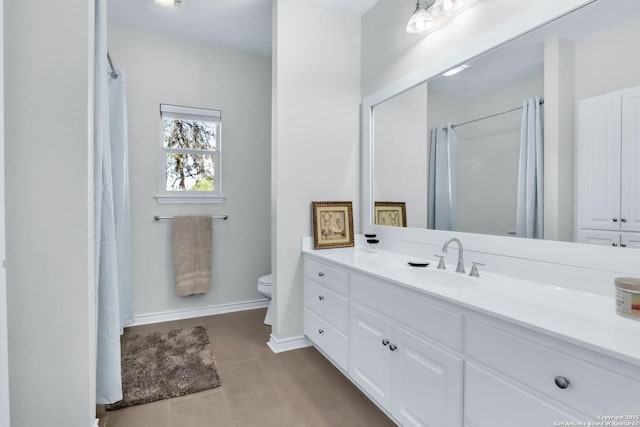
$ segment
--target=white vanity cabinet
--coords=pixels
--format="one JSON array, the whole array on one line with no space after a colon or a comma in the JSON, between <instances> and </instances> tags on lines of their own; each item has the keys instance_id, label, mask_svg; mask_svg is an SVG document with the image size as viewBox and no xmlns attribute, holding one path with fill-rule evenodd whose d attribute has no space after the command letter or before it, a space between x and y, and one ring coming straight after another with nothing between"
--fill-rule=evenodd
<instances>
[{"instance_id":1,"label":"white vanity cabinet","mask_svg":"<svg viewBox=\"0 0 640 427\"><path fill-rule=\"evenodd\" d=\"M305 333L322 352L344 371L348 377L401 426L475 427L541 427L569 421L596 421L602 416L628 415L640 417L640 366L538 331L487 312L440 299L399 282L389 272L389 279L361 268L351 270L348 262L334 264L305 254Z\"/></svg>"},{"instance_id":2,"label":"white vanity cabinet","mask_svg":"<svg viewBox=\"0 0 640 427\"><path fill-rule=\"evenodd\" d=\"M640 162L640 86L622 91L582 100L579 105L578 144L578 178L577 193L578 215L578 238L579 242L604 244L608 240L611 246L627 246L628 235L623 238L622 234L640 232L640 170L637 166ZM602 233L598 236L594 231L610 231L605 239Z\"/></svg>"},{"instance_id":3,"label":"white vanity cabinet","mask_svg":"<svg viewBox=\"0 0 640 427\"><path fill-rule=\"evenodd\" d=\"M461 358L447 353L437 346L410 332L393 321L352 302L350 308L350 377L396 419L401 425L414 426L462 426L462 392L463 362Z\"/></svg>"},{"instance_id":4,"label":"white vanity cabinet","mask_svg":"<svg viewBox=\"0 0 640 427\"><path fill-rule=\"evenodd\" d=\"M343 271L307 258L304 259L304 297L305 301L304 316L304 331L306 336L341 369L345 371L348 369L348 302L347 298L348 292L348 274Z\"/></svg>"}]
</instances>

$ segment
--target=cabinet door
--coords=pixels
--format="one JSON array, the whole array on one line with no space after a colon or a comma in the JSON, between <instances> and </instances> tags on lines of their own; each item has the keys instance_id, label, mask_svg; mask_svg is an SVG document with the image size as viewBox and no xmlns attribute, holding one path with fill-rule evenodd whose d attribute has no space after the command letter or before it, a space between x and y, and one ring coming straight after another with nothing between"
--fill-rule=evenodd
<instances>
[{"instance_id":1,"label":"cabinet door","mask_svg":"<svg viewBox=\"0 0 640 427\"><path fill-rule=\"evenodd\" d=\"M636 233L622 233L621 236L621 245L625 247L632 248L636 248L640 249L640 234Z\"/></svg>"},{"instance_id":2,"label":"cabinet door","mask_svg":"<svg viewBox=\"0 0 640 427\"><path fill-rule=\"evenodd\" d=\"M620 168L621 146L621 97L618 93L592 98L581 101L579 107L578 152L578 228L610 230L620 230Z\"/></svg>"},{"instance_id":3,"label":"cabinet door","mask_svg":"<svg viewBox=\"0 0 640 427\"><path fill-rule=\"evenodd\" d=\"M440 427L461 427L462 421L463 360L459 358L446 353L435 346L400 328L395 328L392 343L395 347L392 363L393 367L392 408L392 414L403 426Z\"/></svg>"},{"instance_id":4,"label":"cabinet door","mask_svg":"<svg viewBox=\"0 0 640 427\"><path fill-rule=\"evenodd\" d=\"M468 361L465 368L465 425L476 427L535 427L559 425L560 422L578 421L577 417L555 406L551 403L528 393L510 381L502 379Z\"/></svg>"},{"instance_id":5,"label":"cabinet door","mask_svg":"<svg viewBox=\"0 0 640 427\"><path fill-rule=\"evenodd\" d=\"M390 410L391 398L391 358L394 354L389 349L391 338L391 326L386 320L355 304L351 303L350 308L349 351L349 374L353 380L385 409Z\"/></svg>"},{"instance_id":6,"label":"cabinet door","mask_svg":"<svg viewBox=\"0 0 640 427\"><path fill-rule=\"evenodd\" d=\"M583 243L594 244L608 246L612 246L616 247L620 245L620 232L616 231L586 230L578 230L578 242Z\"/></svg>"},{"instance_id":7,"label":"cabinet door","mask_svg":"<svg viewBox=\"0 0 640 427\"><path fill-rule=\"evenodd\" d=\"M621 174L622 178L621 183L621 227L623 231L640 231L640 116L640 87L625 91L622 97L622 139Z\"/></svg>"}]
</instances>

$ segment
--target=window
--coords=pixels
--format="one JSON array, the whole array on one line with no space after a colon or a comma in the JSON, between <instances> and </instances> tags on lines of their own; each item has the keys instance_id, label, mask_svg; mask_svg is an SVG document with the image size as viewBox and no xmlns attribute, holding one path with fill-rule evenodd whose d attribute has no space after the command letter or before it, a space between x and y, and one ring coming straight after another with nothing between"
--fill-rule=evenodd
<instances>
[{"instance_id":1,"label":"window","mask_svg":"<svg viewBox=\"0 0 640 427\"><path fill-rule=\"evenodd\" d=\"M162 154L160 168L161 172L160 193L157 198L160 203L217 203L225 201L221 191L221 111L161 104L160 108L161 116Z\"/></svg>"}]
</instances>

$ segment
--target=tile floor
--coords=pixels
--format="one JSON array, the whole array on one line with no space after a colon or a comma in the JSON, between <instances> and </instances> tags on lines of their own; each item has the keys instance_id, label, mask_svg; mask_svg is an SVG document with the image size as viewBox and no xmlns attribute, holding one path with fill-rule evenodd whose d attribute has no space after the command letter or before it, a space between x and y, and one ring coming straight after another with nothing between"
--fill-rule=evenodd
<instances>
[{"instance_id":1,"label":"tile floor","mask_svg":"<svg viewBox=\"0 0 640 427\"><path fill-rule=\"evenodd\" d=\"M201 324L206 327L213 346L223 385L216 389L172 399L107 412L99 425L109 427L247 427L252 426L271 427L336 426L355 427L394 426L393 422L373 404L346 378L313 347L278 354L274 354L266 345L271 329L263 324L265 310L251 310L247 311L129 328L128 332L139 330L165 330Z\"/></svg>"}]
</instances>

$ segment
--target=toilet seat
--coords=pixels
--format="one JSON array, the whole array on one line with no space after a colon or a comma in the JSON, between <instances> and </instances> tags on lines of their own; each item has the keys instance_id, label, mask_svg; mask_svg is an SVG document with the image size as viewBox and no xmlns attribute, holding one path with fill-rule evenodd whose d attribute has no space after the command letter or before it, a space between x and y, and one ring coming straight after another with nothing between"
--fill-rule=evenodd
<instances>
[{"instance_id":1,"label":"toilet seat","mask_svg":"<svg viewBox=\"0 0 640 427\"><path fill-rule=\"evenodd\" d=\"M272 274L269 274L259 277L258 281L257 290L267 298L271 300L272 296L272 292L273 280ZM272 324L271 301L269 301L268 307L264 322L267 326Z\"/></svg>"},{"instance_id":2,"label":"toilet seat","mask_svg":"<svg viewBox=\"0 0 640 427\"><path fill-rule=\"evenodd\" d=\"M262 276L258 279L258 283L265 286L272 286L273 281L272 274L269 274Z\"/></svg>"}]
</instances>

